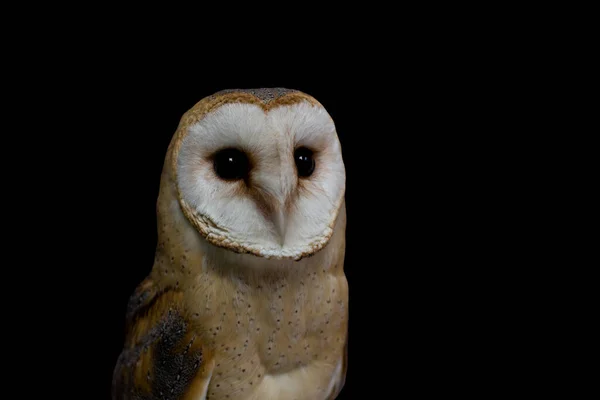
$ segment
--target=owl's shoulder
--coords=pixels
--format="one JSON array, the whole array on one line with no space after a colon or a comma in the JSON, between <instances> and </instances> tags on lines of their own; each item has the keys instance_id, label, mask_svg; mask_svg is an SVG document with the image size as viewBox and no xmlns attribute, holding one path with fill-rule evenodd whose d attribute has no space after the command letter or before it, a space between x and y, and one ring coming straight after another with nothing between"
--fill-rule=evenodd
<instances>
[{"instance_id":1,"label":"owl's shoulder","mask_svg":"<svg viewBox=\"0 0 600 400\"><path fill-rule=\"evenodd\" d=\"M209 369L211 364L209 355L191 327L183 302L183 293L177 288L160 286L150 278L146 278L137 288L131 297L127 308L125 345L118 359L113 378L113 399L185 398L192 391L202 391L208 384Z\"/></svg>"}]
</instances>

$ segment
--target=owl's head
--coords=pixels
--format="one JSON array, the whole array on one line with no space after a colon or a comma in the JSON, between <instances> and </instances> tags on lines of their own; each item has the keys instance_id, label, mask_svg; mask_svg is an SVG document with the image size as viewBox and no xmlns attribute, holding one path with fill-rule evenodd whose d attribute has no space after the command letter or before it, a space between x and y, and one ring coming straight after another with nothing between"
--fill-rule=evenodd
<instances>
[{"instance_id":1,"label":"owl's head","mask_svg":"<svg viewBox=\"0 0 600 400\"><path fill-rule=\"evenodd\" d=\"M298 91L283 89L258 89L254 90L230 90L219 92L202 100L184 115L170 147L170 167L176 187L179 204L186 218L207 241L214 245L240 253L249 253L260 257L282 259L299 259L313 254L325 246L332 234L337 215L343 202L345 187L345 172L340 145L333 121L322 105L310 96Z\"/></svg>"}]
</instances>

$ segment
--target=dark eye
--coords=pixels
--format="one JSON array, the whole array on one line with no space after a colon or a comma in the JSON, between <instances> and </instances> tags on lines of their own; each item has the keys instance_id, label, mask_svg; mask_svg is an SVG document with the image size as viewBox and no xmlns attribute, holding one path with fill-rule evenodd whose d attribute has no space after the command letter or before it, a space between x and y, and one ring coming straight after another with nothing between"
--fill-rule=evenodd
<instances>
[{"instance_id":1,"label":"dark eye","mask_svg":"<svg viewBox=\"0 0 600 400\"><path fill-rule=\"evenodd\" d=\"M242 151L231 148L220 150L214 157L214 168L217 175L221 178L227 180L236 180L245 178L248 174L250 168L250 164L248 158Z\"/></svg>"},{"instance_id":2,"label":"dark eye","mask_svg":"<svg viewBox=\"0 0 600 400\"><path fill-rule=\"evenodd\" d=\"M295 150L294 157L299 177L309 177L313 173L315 166L315 162L313 156L313 152L307 148L302 147Z\"/></svg>"}]
</instances>

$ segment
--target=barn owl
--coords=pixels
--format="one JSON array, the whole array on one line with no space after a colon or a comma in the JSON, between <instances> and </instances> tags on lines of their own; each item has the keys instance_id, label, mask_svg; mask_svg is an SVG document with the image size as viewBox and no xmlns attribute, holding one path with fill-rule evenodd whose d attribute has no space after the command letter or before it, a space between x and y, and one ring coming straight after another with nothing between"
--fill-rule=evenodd
<instances>
[{"instance_id":1,"label":"barn owl","mask_svg":"<svg viewBox=\"0 0 600 400\"><path fill-rule=\"evenodd\" d=\"M152 270L131 296L126 312L127 330L124 347L117 361L113 376L112 391L114 400L171 399L193 400L260 399L306 400L335 399L344 385L347 366L348 286L344 271L346 213L345 206L345 168L334 122L323 106L314 98L300 91L278 89L224 90L203 99L184 114L167 150L157 204L158 241Z\"/></svg>"}]
</instances>

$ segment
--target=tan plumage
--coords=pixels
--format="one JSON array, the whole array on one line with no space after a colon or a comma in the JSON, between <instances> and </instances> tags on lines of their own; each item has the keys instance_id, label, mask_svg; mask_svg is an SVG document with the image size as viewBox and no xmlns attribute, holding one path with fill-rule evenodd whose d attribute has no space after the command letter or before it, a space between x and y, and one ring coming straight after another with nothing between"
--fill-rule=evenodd
<instances>
[{"instance_id":1,"label":"tan plumage","mask_svg":"<svg viewBox=\"0 0 600 400\"><path fill-rule=\"evenodd\" d=\"M315 99L301 92L281 89L223 91L202 100L184 115L169 147L165 161L157 206L158 224L158 243L154 265L149 276L136 290L128 305L126 342L114 372L113 399L311 399L334 399L344 384L346 369L348 288L343 269L345 245L344 171L335 131L329 117ZM249 145L241 145L253 160L255 172L244 182L223 183L214 178L203 153L205 144L213 137L204 131L203 123L213 130L215 126L250 126L255 123L271 135L269 139L252 148L253 140L262 140L264 133L259 129L248 134ZM317 165L313 176L305 179L286 176L290 170L287 153L293 154L295 142L303 128L307 132L303 140L314 148ZM202 198L224 195L220 203L204 205L193 196L198 192ZM233 219L227 218L233 208L232 204L252 206ZM218 189L203 192L213 181ZM328 137L317 128L331 129ZM199 183L189 184L189 179L198 179ZM221 124L218 118L229 118Z\"/></svg>"}]
</instances>

